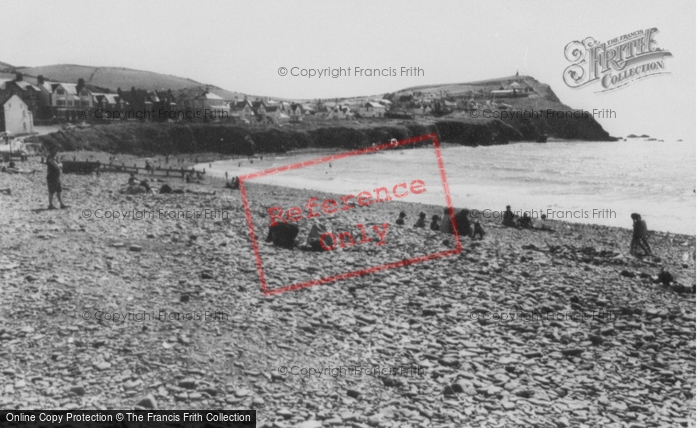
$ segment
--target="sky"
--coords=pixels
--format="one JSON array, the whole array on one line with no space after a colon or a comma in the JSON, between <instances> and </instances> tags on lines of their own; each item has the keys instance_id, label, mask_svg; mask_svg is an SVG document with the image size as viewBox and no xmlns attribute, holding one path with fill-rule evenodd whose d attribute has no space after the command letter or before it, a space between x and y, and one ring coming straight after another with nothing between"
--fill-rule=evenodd
<instances>
[{"instance_id":1,"label":"sky","mask_svg":"<svg viewBox=\"0 0 700 428\"><path fill-rule=\"evenodd\" d=\"M37 66L67 63L84 65L124 67L180 76L239 92L285 98L330 98L380 94L418 85L463 82L513 75L517 71L550 85L561 101L572 107L588 110L612 109L616 117L598 120L614 137L645 133L669 141L695 139L696 13L695 1L540 1L364 1L209 1L198 3L179 1L122 1L112 3L65 0L60 2L16 1L0 0L0 15L17 19L3 19L0 28L0 61L17 66ZM665 59L668 75L644 79L611 93L594 93L602 88L596 84L573 90L561 78L569 63L564 56L564 48L569 42L590 37L600 41L656 26L655 45L673 53ZM291 68L382 68L421 67L423 76L363 76L311 78L289 76ZM287 76L278 75L279 67L287 67Z\"/></svg>"}]
</instances>

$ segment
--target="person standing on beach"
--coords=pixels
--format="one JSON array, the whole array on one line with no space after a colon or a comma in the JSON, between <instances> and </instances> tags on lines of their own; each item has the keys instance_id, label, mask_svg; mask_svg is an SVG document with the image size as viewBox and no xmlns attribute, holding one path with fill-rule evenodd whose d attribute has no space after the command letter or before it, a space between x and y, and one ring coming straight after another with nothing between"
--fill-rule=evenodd
<instances>
[{"instance_id":1,"label":"person standing on beach","mask_svg":"<svg viewBox=\"0 0 700 428\"><path fill-rule=\"evenodd\" d=\"M47 181L49 196L49 205L48 209L52 210L57 208L53 205L54 194L56 195L61 209L65 209L69 207L63 203L61 195L62 193L62 187L60 178L62 171L62 165L56 158L58 151L58 147L53 147L50 151L46 161L47 167Z\"/></svg>"},{"instance_id":2,"label":"person standing on beach","mask_svg":"<svg viewBox=\"0 0 700 428\"><path fill-rule=\"evenodd\" d=\"M636 255L637 246L641 246L644 251L645 251L645 255L653 255L651 248L647 241L648 233L646 222L642 218L640 214L634 213L630 215L633 221L633 235L631 244L630 251L632 255Z\"/></svg>"}]
</instances>

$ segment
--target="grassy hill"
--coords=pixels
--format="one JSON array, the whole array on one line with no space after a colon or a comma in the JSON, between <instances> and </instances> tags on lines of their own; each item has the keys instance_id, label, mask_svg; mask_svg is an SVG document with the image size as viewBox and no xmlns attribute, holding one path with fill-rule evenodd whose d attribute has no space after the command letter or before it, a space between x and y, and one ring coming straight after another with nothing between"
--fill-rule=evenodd
<instances>
[{"instance_id":1,"label":"grassy hill","mask_svg":"<svg viewBox=\"0 0 700 428\"><path fill-rule=\"evenodd\" d=\"M149 90L156 90L171 89L175 90L203 86L204 84L189 79L145 71L124 68L104 67L95 67L65 64L26 68L20 68L16 70L26 75L35 76L42 75L48 80L67 82L77 82L78 78L84 78L86 83L115 90L119 87L127 89L133 86Z\"/></svg>"},{"instance_id":2,"label":"grassy hill","mask_svg":"<svg viewBox=\"0 0 700 428\"><path fill-rule=\"evenodd\" d=\"M510 98L503 101L517 109L531 108L536 109L545 109L550 108L558 110L572 110L569 106L563 105L549 85L538 81L534 77L523 75L515 75L504 77L473 82L442 84L417 86L404 89L396 92L398 94L410 94L416 92L427 94L432 93L438 95L443 94L448 97L484 99L490 98L490 92L497 89L508 88L511 83L516 82L523 88L531 88L530 96L525 98Z\"/></svg>"},{"instance_id":3,"label":"grassy hill","mask_svg":"<svg viewBox=\"0 0 700 428\"><path fill-rule=\"evenodd\" d=\"M46 80L76 83L79 78L83 78L87 84L116 91L118 87L125 91L133 87L149 90L165 90L170 89L174 91L208 87L210 91L226 99L242 98L244 94L223 89L215 86L209 85L186 78L146 71L117 67L99 67L68 64L63 64L34 67L14 67L8 64L0 62L0 78L15 78L15 72L21 72L25 80L31 83L36 83L36 76L43 75Z\"/></svg>"}]
</instances>

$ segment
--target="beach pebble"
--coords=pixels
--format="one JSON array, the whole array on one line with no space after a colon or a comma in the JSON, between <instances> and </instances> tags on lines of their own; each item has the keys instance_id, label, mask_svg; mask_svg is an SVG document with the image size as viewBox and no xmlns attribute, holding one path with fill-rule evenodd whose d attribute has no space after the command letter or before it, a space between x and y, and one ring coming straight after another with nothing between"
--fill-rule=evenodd
<instances>
[{"instance_id":1,"label":"beach pebble","mask_svg":"<svg viewBox=\"0 0 700 428\"><path fill-rule=\"evenodd\" d=\"M197 384L196 380L192 378L187 378L183 379L178 382L178 386L181 388L190 389L195 389Z\"/></svg>"},{"instance_id":2,"label":"beach pebble","mask_svg":"<svg viewBox=\"0 0 700 428\"><path fill-rule=\"evenodd\" d=\"M143 408L150 409L158 409L157 401L156 401L155 397L151 394L150 394L138 401L136 405Z\"/></svg>"}]
</instances>

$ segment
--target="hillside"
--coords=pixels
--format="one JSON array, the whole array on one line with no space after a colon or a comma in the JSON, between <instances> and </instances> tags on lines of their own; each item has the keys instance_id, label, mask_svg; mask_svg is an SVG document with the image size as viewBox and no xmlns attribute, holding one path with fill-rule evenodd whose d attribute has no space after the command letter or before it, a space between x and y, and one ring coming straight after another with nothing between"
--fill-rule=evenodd
<instances>
[{"instance_id":1,"label":"hillside","mask_svg":"<svg viewBox=\"0 0 700 428\"><path fill-rule=\"evenodd\" d=\"M533 93L548 101L559 102L558 98L551 89L549 85L540 82L531 76L521 75L514 75L505 77L472 82L429 85L410 87L396 93L409 93L418 91L424 94L432 93L438 94L442 91L448 96L466 96L474 94L480 94L487 95L492 90L498 89L502 87L506 87L512 83L515 82L524 87L532 87Z\"/></svg>"},{"instance_id":2,"label":"hillside","mask_svg":"<svg viewBox=\"0 0 700 428\"><path fill-rule=\"evenodd\" d=\"M14 72L21 72L26 81L35 84L37 76L43 75L46 80L64 82L77 82L79 78L83 78L87 84L115 91L119 88L126 90L132 87L149 90L165 90L170 89L174 91L197 88L206 88L225 99L232 99L237 96L242 98L244 94L227 90L195 81L191 79L147 71L116 67L100 67L66 64L32 67L14 67L8 64L0 62L0 78L14 78Z\"/></svg>"},{"instance_id":3,"label":"hillside","mask_svg":"<svg viewBox=\"0 0 700 428\"><path fill-rule=\"evenodd\" d=\"M146 71L111 67L96 67L65 64L26 68L20 68L16 70L26 75L35 76L42 75L48 80L68 82L77 82L78 78L84 78L87 84L114 89L120 88L125 89L133 86L149 90L157 90L170 89L175 90L203 86L204 84L189 79Z\"/></svg>"}]
</instances>

